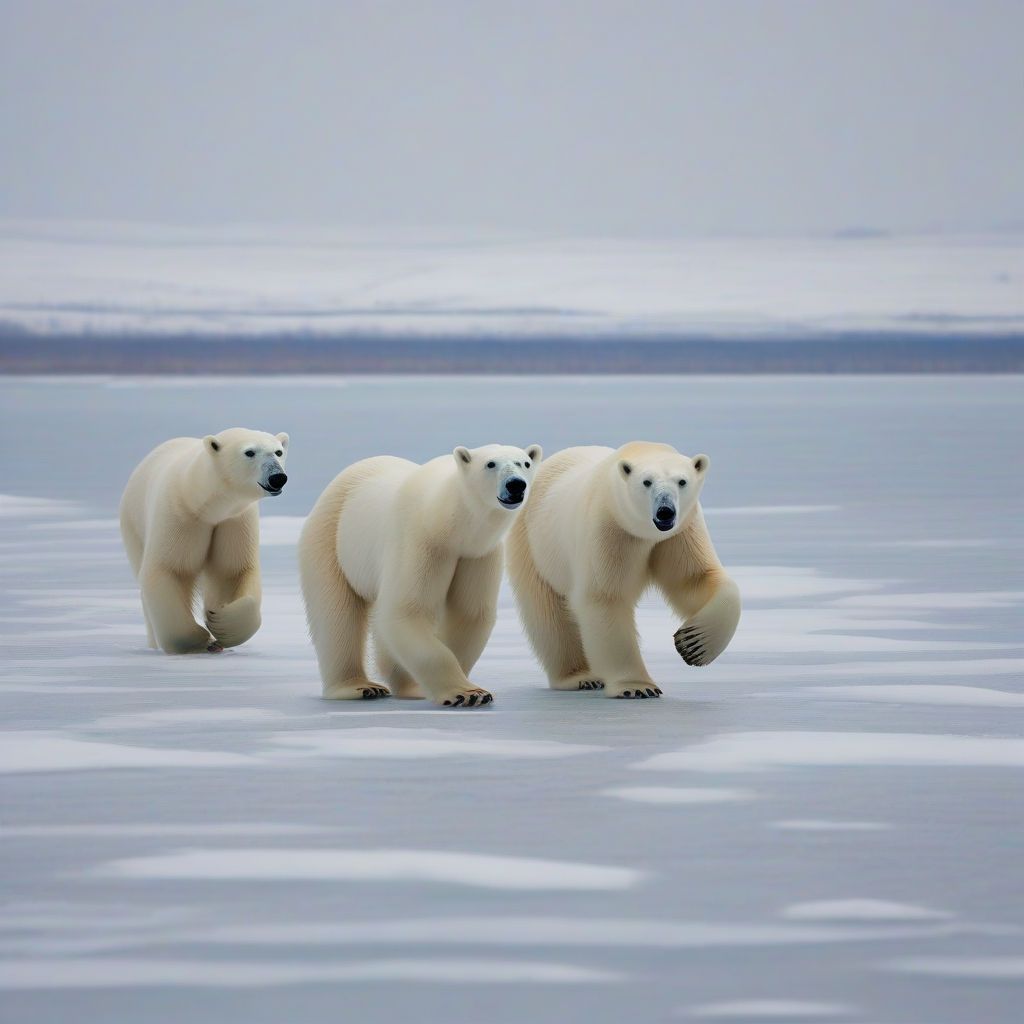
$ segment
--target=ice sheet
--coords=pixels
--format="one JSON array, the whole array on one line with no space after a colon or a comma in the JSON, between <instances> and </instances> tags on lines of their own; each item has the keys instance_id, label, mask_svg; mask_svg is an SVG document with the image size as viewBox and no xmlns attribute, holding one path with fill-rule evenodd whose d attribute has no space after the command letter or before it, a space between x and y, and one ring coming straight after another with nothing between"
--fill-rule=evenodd
<instances>
[{"instance_id":1,"label":"ice sheet","mask_svg":"<svg viewBox=\"0 0 1024 1024\"><path fill-rule=\"evenodd\" d=\"M4 1022L282 1024L393 1024L595 1024L682 1019L701 1007L728 1019L799 1020L809 1004L850 1008L850 1021L1017 1024L1024 909L1019 901L1024 672L1022 379L923 377L907 378L474 378L0 379L0 428L8 439L0 516L0 758L0 841L0 981ZM717 552L740 583L745 611L734 643L713 666L687 668L671 646L677 622L655 593L644 597L637 617L645 660L666 696L636 703L549 690L503 589L495 631L472 677L496 695L495 706L461 714L420 702L323 702L298 590L294 540L324 485L350 461L385 451L421 461L465 443L617 444L641 436L713 458L702 499ZM264 626L247 645L218 655L171 657L147 650L136 584L121 549L116 507L130 469L159 441L240 423L292 434L286 493L262 503ZM671 771L633 768L655 758L678 762Z\"/></svg>"}]
</instances>

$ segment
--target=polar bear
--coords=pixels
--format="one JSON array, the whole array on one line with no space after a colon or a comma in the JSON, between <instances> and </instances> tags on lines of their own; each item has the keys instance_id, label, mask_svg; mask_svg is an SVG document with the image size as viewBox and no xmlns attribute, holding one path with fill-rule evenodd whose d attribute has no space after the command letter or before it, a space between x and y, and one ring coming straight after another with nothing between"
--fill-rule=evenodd
<instances>
[{"instance_id":1,"label":"polar bear","mask_svg":"<svg viewBox=\"0 0 1024 1024\"><path fill-rule=\"evenodd\" d=\"M514 525L508 542L510 578L524 627L554 690L603 689L607 697L644 698L662 695L642 661L635 623L635 607L646 588L656 586L684 623L674 636L677 650L689 665L708 665L726 648L738 624L741 608L738 588L719 562L709 537L698 499L709 464L706 454L688 459L666 444L632 442L616 450L602 447L574 447L555 454L540 469L528 507Z\"/></svg>"},{"instance_id":2,"label":"polar bear","mask_svg":"<svg viewBox=\"0 0 1024 1024\"><path fill-rule=\"evenodd\" d=\"M246 642L260 627L261 580L259 558L258 499L280 494L287 480L284 468L289 436L233 427L205 438L178 438L163 443L143 459L131 475L120 502L119 514L122 537L131 566L140 585L149 646L170 653L216 652ZM196 623L192 608L200 584L205 615L205 628Z\"/></svg>"},{"instance_id":3,"label":"polar bear","mask_svg":"<svg viewBox=\"0 0 1024 1024\"><path fill-rule=\"evenodd\" d=\"M400 698L425 698L452 707L490 703L492 695L467 679L494 627L503 568L503 540L526 498L543 452L538 444L525 449L493 445L472 449L462 447L422 465L387 456L368 459L348 467L328 485L309 516L299 541L300 578L310 633L317 654L325 699L370 699L394 693ZM371 681L364 666L367 631L372 634L377 669L390 688Z\"/></svg>"}]
</instances>

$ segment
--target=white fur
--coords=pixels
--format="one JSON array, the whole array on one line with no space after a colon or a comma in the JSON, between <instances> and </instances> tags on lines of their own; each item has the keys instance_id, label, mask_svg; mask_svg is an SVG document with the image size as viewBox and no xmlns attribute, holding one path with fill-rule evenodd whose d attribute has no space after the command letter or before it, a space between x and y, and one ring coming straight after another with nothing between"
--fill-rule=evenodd
<instances>
[{"instance_id":1,"label":"white fur","mask_svg":"<svg viewBox=\"0 0 1024 1024\"><path fill-rule=\"evenodd\" d=\"M601 689L610 697L652 697L661 695L641 658L635 623L635 606L648 586L657 586L684 623L674 638L678 651L690 665L709 664L730 642L740 616L739 590L718 561L697 502L709 463L707 456L685 457L667 445L635 441L618 449L583 447L566 449L545 461L537 477L530 502L509 535L509 573L526 632L555 689ZM668 509L676 512L668 529L657 528L658 508L665 508L663 526L668 526Z\"/></svg>"},{"instance_id":2,"label":"white fur","mask_svg":"<svg viewBox=\"0 0 1024 1024\"><path fill-rule=\"evenodd\" d=\"M398 697L428 698L437 703L456 706L490 702L491 694L469 682L468 674L484 648L494 624L503 565L503 539L519 511L501 504L509 481L519 478L527 491L542 456L541 447L517 448L492 445L472 450L462 448L420 466L394 457L371 458L348 467L324 490L308 519L299 542L300 575L311 637L317 653L325 699L359 699L388 695L388 688L369 679L365 667L366 633L372 633L378 671Z\"/></svg>"},{"instance_id":3,"label":"white fur","mask_svg":"<svg viewBox=\"0 0 1024 1024\"><path fill-rule=\"evenodd\" d=\"M202 438L179 438L165 442L144 458L129 478L119 509L122 536L131 566L140 584L149 646L171 653L214 651L243 643L259 629L261 590L257 501L267 496L270 478L284 470L289 435L233 428ZM194 621L193 604L200 585L205 613L205 628Z\"/></svg>"}]
</instances>

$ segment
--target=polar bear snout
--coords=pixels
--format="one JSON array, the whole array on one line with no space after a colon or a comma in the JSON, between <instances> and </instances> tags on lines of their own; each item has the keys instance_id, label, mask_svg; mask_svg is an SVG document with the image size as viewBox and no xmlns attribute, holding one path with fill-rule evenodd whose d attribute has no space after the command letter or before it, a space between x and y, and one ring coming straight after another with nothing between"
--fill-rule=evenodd
<instances>
[{"instance_id":1,"label":"polar bear snout","mask_svg":"<svg viewBox=\"0 0 1024 1024\"><path fill-rule=\"evenodd\" d=\"M654 524L660 531L664 532L670 530L675 525L677 512L674 502L669 499L662 499L657 508L654 515Z\"/></svg>"},{"instance_id":2,"label":"polar bear snout","mask_svg":"<svg viewBox=\"0 0 1024 1024\"><path fill-rule=\"evenodd\" d=\"M498 499L502 506L509 509L518 508L523 502L527 488L527 482L519 476L510 476L503 483Z\"/></svg>"},{"instance_id":3,"label":"polar bear snout","mask_svg":"<svg viewBox=\"0 0 1024 1024\"><path fill-rule=\"evenodd\" d=\"M283 472L279 471L269 475L266 483L260 482L260 486L269 493L273 495L280 494L289 477Z\"/></svg>"}]
</instances>

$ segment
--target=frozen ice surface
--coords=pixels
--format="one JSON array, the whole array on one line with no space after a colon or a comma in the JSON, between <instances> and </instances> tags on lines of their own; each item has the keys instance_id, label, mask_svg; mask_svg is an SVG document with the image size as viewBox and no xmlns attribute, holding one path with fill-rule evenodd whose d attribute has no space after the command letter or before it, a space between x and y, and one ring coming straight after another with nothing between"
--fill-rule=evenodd
<instances>
[{"instance_id":1,"label":"frozen ice surface","mask_svg":"<svg viewBox=\"0 0 1024 1024\"><path fill-rule=\"evenodd\" d=\"M4 1022L324 1024L610 1024L685 1019L1011 1024L1019 1019L1024 948L1020 831L1024 802L1023 382L1020 377L442 378L221 378L0 379L0 425L6 440L0 518L0 1010ZM617 444L636 437L663 440L713 459L703 499L716 547L744 590L745 613L733 646L710 668L688 669L671 648L672 616L652 597L638 614L645 656L666 697L629 703L547 689L504 591L497 628L473 676L497 695L494 707L455 712L413 702L323 703L298 591L294 546L303 518L329 479L350 461L386 451L420 461L465 443ZM238 424L292 434L288 488L263 504L264 627L250 643L219 655L169 657L146 649L138 597L117 533L116 504L130 469L159 441Z\"/></svg>"}]
</instances>

